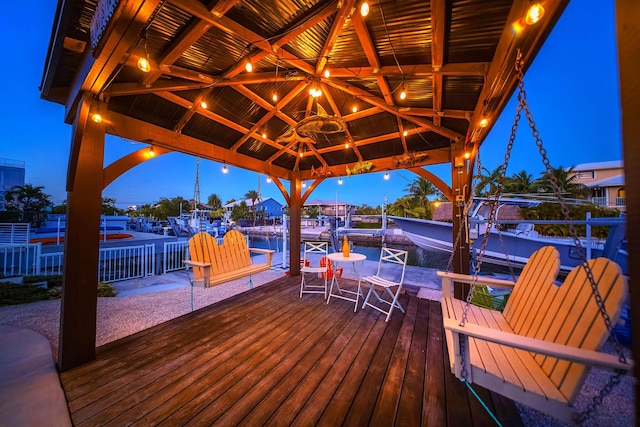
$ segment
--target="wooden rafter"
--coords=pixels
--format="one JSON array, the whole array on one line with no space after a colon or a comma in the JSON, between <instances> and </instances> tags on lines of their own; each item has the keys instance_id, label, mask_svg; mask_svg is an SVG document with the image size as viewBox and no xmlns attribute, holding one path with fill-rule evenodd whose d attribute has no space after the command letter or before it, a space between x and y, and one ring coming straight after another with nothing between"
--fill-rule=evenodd
<instances>
[{"instance_id":1,"label":"wooden rafter","mask_svg":"<svg viewBox=\"0 0 640 427\"><path fill-rule=\"evenodd\" d=\"M366 145L382 142L393 139L397 139L401 137L402 134L399 132L393 132L391 133L377 136L359 140L353 143L356 148ZM319 153L322 154L329 152L345 150L344 146L340 145L334 145L336 146L326 147L318 150ZM407 135L412 135L421 133L429 131L430 129L422 127L423 128L418 127L407 131Z\"/></svg>"},{"instance_id":2,"label":"wooden rafter","mask_svg":"<svg viewBox=\"0 0 640 427\"><path fill-rule=\"evenodd\" d=\"M385 101L375 96L364 90L340 81L328 79L322 79L325 83L356 97L370 104L378 107L392 114L421 126L427 127L434 132L451 139L455 141L460 141L464 138L459 134L448 129L436 126L432 123L407 114L402 112L400 108L388 105Z\"/></svg>"},{"instance_id":3,"label":"wooden rafter","mask_svg":"<svg viewBox=\"0 0 640 427\"><path fill-rule=\"evenodd\" d=\"M359 161L363 161L363 157L355 144L352 136L347 125L344 130L349 146L353 150L357 157ZM334 115L340 118L342 118L339 108L332 96L330 94L325 85L323 84L323 90L326 95L326 98L334 112Z\"/></svg>"},{"instance_id":4,"label":"wooden rafter","mask_svg":"<svg viewBox=\"0 0 640 427\"><path fill-rule=\"evenodd\" d=\"M233 89L250 99L257 104L262 108L268 111L271 111L275 109L275 106L270 103L259 96L245 86L241 85L233 86ZM289 125L294 126L298 123L292 118L280 110L276 110L275 116L279 118Z\"/></svg>"},{"instance_id":5,"label":"wooden rafter","mask_svg":"<svg viewBox=\"0 0 640 427\"><path fill-rule=\"evenodd\" d=\"M382 66L377 70L373 67L345 67L330 68L331 76L345 78L358 78L375 77L379 75L390 77L400 77L403 75L409 77L428 77L437 74L467 77L484 77L490 64L483 62L476 63L462 63L446 64L437 72L431 64L401 64L399 69L397 65L389 66Z\"/></svg>"},{"instance_id":6,"label":"wooden rafter","mask_svg":"<svg viewBox=\"0 0 640 427\"><path fill-rule=\"evenodd\" d=\"M431 63L435 71L441 70L444 64L444 51L446 43L446 0L431 0L431 29L432 33L431 44ZM438 114L442 109L443 82L443 78L442 74L433 74L432 78L433 98L433 107L434 113ZM441 121L440 116L436 115L433 123L440 127Z\"/></svg>"},{"instance_id":7,"label":"wooden rafter","mask_svg":"<svg viewBox=\"0 0 640 427\"><path fill-rule=\"evenodd\" d=\"M315 72L318 76L322 73L328 60L329 54L333 49L334 45L342 31L344 25L346 21L351 14L356 1L357 0L345 0L341 9L336 16L328 35L325 40L323 47L316 64Z\"/></svg>"}]
</instances>

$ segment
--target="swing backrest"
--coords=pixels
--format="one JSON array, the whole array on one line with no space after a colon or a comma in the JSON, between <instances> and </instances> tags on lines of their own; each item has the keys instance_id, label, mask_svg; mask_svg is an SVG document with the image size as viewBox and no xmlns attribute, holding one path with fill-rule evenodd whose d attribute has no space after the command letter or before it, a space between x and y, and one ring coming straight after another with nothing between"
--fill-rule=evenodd
<instances>
[{"instance_id":1,"label":"swing backrest","mask_svg":"<svg viewBox=\"0 0 640 427\"><path fill-rule=\"evenodd\" d=\"M248 249L245 236L236 230L231 230L225 234L222 245L217 245L217 239L207 233L199 232L192 237L189 242L190 254L191 260L211 264L211 273L215 275L233 271L251 265L251 260Z\"/></svg>"},{"instance_id":2,"label":"swing backrest","mask_svg":"<svg viewBox=\"0 0 640 427\"><path fill-rule=\"evenodd\" d=\"M581 265L575 267L560 286L556 285L553 280L558 270L557 251L552 248L542 248L539 256L531 257L517 283L503 313L505 318L514 332L520 335L577 348L592 350L599 350L608 338L609 333L597 306L585 268ZM613 324L619 319L627 294L627 281L617 263L603 258L588 261L607 311ZM572 404L586 378L588 367L546 356L536 355L535 360L566 399Z\"/></svg>"}]
</instances>

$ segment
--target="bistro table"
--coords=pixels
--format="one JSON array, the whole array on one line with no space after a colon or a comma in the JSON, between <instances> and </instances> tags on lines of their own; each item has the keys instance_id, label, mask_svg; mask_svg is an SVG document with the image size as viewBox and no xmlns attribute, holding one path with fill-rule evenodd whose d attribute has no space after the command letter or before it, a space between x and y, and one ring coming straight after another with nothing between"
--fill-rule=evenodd
<instances>
[{"instance_id":1,"label":"bistro table","mask_svg":"<svg viewBox=\"0 0 640 427\"><path fill-rule=\"evenodd\" d=\"M342 252L327 254L327 258L332 262L333 273L329 294L327 300L328 304L332 296L338 298L353 302L355 303L354 312L357 310L359 297L364 297L361 288L360 271L364 262L366 259L366 255L351 252L348 257L344 257ZM341 289L338 282L338 275L335 273L339 263L348 263L352 263L354 270L358 275L358 283L356 291ZM338 292L334 294L334 286Z\"/></svg>"}]
</instances>

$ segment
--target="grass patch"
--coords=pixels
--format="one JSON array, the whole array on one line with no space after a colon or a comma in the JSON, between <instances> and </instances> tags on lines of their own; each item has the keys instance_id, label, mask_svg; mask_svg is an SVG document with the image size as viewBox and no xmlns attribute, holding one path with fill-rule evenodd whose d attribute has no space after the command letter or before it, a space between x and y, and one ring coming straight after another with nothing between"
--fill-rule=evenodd
<instances>
[{"instance_id":1,"label":"grass patch","mask_svg":"<svg viewBox=\"0 0 640 427\"><path fill-rule=\"evenodd\" d=\"M17 284L9 282L0 282L0 306L4 306L25 304L40 301L55 300L61 298L61 288L62 280L61 276L31 276L23 278L25 283ZM118 293L113 285L109 283L99 282L97 285L97 291L98 297L116 297ZM46 282L47 282L47 287L34 284L35 283Z\"/></svg>"}]
</instances>

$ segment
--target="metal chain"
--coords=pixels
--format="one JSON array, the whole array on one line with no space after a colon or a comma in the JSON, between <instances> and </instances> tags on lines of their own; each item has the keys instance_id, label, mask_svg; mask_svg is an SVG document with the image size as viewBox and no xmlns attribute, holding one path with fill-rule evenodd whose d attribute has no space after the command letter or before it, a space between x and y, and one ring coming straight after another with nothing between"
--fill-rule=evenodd
<instances>
[{"instance_id":1,"label":"metal chain","mask_svg":"<svg viewBox=\"0 0 640 427\"><path fill-rule=\"evenodd\" d=\"M555 194L559 201L564 218L569 225L569 232L581 257L581 266L584 270L589 280L593 295L608 332L610 341L614 347L621 363L627 363L623 350L613 331L612 323L605 306L594 276L586 257L575 227L570 215L569 209L561 193L557 179L552 168L532 115L526 102L526 94L523 81L521 77L523 73L521 61L517 59L516 68L518 75L518 99L523 108L544 165ZM575 417L575 421L580 425L590 418L613 388L619 384L622 373L617 371L616 374L610 378L608 382L593 399L586 409Z\"/></svg>"}]
</instances>

